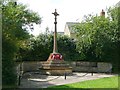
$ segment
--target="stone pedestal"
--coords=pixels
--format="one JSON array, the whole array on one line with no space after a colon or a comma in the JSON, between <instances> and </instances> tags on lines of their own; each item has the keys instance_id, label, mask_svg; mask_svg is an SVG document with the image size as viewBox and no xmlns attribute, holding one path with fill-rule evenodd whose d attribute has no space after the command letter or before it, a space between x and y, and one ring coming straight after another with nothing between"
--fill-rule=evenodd
<instances>
[{"instance_id":1,"label":"stone pedestal","mask_svg":"<svg viewBox=\"0 0 120 90\"><path fill-rule=\"evenodd\" d=\"M66 73L68 75L72 74L72 68L68 63L64 61L61 54L57 53L51 53L48 59L42 66L43 66L43 70L46 74L55 75L64 75Z\"/></svg>"}]
</instances>

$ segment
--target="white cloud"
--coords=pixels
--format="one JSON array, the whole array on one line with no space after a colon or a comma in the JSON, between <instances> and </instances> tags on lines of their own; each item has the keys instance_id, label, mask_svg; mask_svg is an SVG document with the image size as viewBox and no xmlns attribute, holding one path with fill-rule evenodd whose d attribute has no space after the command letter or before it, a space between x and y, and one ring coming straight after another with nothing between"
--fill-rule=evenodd
<instances>
[{"instance_id":1,"label":"white cloud","mask_svg":"<svg viewBox=\"0 0 120 90\"><path fill-rule=\"evenodd\" d=\"M30 9L31 9L39 13L42 18L43 16L43 23L42 21L41 27L36 27L36 30L34 30L34 34L37 35L40 31L44 32L46 27L48 26L51 29L49 30L54 30L54 15L53 17L52 12L54 12L55 7L56 8L58 13L61 15L59 16L58 17L58 31L64 31L64 27L66 22L74 21L75 23L76 19L77 19L81 20L83 16L89 14L93 13L95 14L99 14L102 9L104 9L105 11L106 7L107 7L115 5L119 0L20 0L18 1L28 5Z\"/></svg>"}]
</instances>

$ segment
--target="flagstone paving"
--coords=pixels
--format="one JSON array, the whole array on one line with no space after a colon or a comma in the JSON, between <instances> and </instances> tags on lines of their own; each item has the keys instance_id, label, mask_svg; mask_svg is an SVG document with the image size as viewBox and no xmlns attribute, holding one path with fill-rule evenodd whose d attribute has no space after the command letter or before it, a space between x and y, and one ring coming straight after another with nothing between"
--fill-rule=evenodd
<instances>
[{"instance_id":1,"label":"flagstone paving","mask_svg":"<svg viewBox=\"0 0 120 90\"><path fill-rule=\"evenodd\" d=\"M22 80L21 78L21 83L19 87L20 88L37 88L35 89L40 88L46 88L50 86L60 85L72 83L84 81L88 80L92 80L100 78L115 76L115 75L110 74L98 73L94 73L93 75L90 73L73 73L72 75L66 76L66 78L65 80L65 76L52 76L46 75L34 74L30 74L26 77L23 76Z\"/></svg>"}]
</instances>

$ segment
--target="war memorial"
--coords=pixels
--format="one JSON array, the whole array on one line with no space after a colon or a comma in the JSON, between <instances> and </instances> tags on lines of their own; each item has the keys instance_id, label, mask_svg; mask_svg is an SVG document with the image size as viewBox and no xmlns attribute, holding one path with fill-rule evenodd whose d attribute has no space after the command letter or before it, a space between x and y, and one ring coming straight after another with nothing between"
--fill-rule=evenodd
<instances>
[{"instance_id":1,"label":"war memorial","mask_svg":"<svg viewBox=\"0 0 120 90\"><path fill-rule=\"evenodd\" d=\"M56 12L56 8L54 13L52 13L55 17L55 23L54 21L55 26L54 35L54 40L53 53L50 53L48 60L44 63L42 64L42 68L39 69L43 70L44 73L52 75L64 75L65 73L70 74L72 73L72 67L70 67L70 65L66 62L64 60L63 56L58 52L57 45L57 16L60 15Z\"/></svg>"}]
</instances>

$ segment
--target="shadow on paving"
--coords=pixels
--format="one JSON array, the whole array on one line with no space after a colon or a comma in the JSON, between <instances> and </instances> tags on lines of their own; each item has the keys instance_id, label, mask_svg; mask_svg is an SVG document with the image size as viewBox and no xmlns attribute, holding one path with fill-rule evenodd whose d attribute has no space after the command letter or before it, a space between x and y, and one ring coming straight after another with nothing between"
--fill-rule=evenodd
<instances>
[{"instance_id":1,"label":"shadow on paving","mask_svg":"<svg viewBox=\"0 0 120 90\"><path fill-rule=\"evenodd\" d=\"M47 88L47 86L52 86L55 84L51 84L47 81L51 80L56 79L58 78L52 78L48 79L49 77L49 75L42 75L38 73L34 73L30 74L32 73L27 73L26 75L25 73L21 80L21 82L19 88L21 90L25 89L26 90L26 89L31 90L40 90L37 88Z\"/></svg>"},{"instance_id":2,"label":"shadow on paving","mask_svg":"<svg viewBox=\"0 0 120 90\"><path fill-rule=\"evenodd\" d=\"M78 81L78 79L80 80L79 81L87 80L91 78L92 79L105 77L107 76L108 78L108 76L103 74L104 75L100 74L101 75L97 74L94 73L92 77L91 73L73 73L73 75L69 76L68 75L66 81L64 77L65 76L53 76L47 75L35 74L31 74L31 76L25 76L27 75L23 76L23 78L21 80L21 85L20 83L19 89L15 89L18 90L51 90L49 89L56 90L60 90L64 89L65 90L65 88L69 88L69 90L72 88L72 90L78 90L76 89L83 90L103 90L101 89L86 89L74 88L67 86L66 87L61 89L62 88L54 88L50 87L53 86L65 84ZM118 90L116 89L102 89L105 90ZM78 78L77 81L76 78ZM78 77L83 77L81 78ZM14 90L13 88L12 90Z\"/></svg>"}]
</instances>

